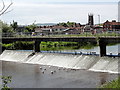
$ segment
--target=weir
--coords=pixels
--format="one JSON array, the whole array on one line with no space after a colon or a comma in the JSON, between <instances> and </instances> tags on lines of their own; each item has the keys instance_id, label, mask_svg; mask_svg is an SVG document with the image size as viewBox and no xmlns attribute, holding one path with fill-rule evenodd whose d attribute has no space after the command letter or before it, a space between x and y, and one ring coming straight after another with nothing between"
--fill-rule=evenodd
<instances>
[{"instance_id":1,"label":"weir","mask_svg":"<svg viewBox=\"0 0 120 90\"><path fill-rule=\"evenodd\" d=\"M34 52L28 51L22 51L10 50L6 50L1 54L0 59L1 60L6 61L10 61L14 62L23 63L34 64L47 65L59 67L74 69L83 69L92 71L103 72L116 73L120 73L118 70L118 65L120 65L119 60L119 58L115 57L117 58L104 57L94 56L78 55L63 54L51 53L36 53L32 55L30 55Z\"/></svg>"}]
</instances>

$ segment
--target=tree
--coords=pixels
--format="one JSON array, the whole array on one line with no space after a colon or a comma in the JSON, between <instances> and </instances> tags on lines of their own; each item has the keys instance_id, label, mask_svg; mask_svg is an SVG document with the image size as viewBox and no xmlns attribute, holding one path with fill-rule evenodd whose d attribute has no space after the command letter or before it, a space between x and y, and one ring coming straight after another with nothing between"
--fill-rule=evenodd
<instances>
[{"instance_id":1,"label":"tree","mask_svg":"<svg viewBox=\"0 0 120 90\"><path fill-rule=\"evenodd\" d=\"M34 23L31 25L26 26L26 30L29 32L34 32L36 27L37 27Z\"/></svg>"},{"instance_id":2,"label":"tree","mask_svg":"<svg viewBox=\"0 0 120 90\"><path fill-rule=\"evenodd\" d=\"M16 21L15 23L13 19L13 25L12 23L11 25L14 31L16 31L16 30L18 26L17 22Z\"/></svg>"},{"instance_id":3,"label":"tree","mask_svg":"<svg viewBox=\"0 0 120 90\"><path fill-rule=\"evenodd\" d=\"M2 22L1 20L0 22L2 26L1 31L2 29L2 33L13 33L13 31L12 27L7 24Z\"/></svg>"},{"instance_id":4,"label":"tree","mask_svg":"<svg viewBox=\"0 0 120 90\"><path fill-rule=\"evenodd\" d=\"M4 0L0 0L2 1L2 8L0 10L0 16L2 16L2 15L7 13L11 11L10 9L8 12L8 10L11 6L13 4L12 0L11 3L7 6L5 5Z\"/></svg>"},{"instance_id":5,"label":"tree","mask_svg":"<svg viewBox=\"0 0 120 90\"><path fill-rule=\"evenodd\" d=\"M62 23L57 24L65 27L71 27L75 26L76 23L75 22L71 22L67 21L69 22L65 23L64 22Z\"/></svg>"},{"instance_id":6,"label":"tree","mask_svg":"<svg viewBox=\"0 0 120 90\"><path fill-rule=\"evenodd\" d=\"M0 25L3 27L0 27L0 34L1 32L3 37L6 36L13 36L14 31L12 27L7 24L2 22L3 21L0 21Z\"/></svg>"},{"instance_id":7,"label":"tree","mask_svg":"<svg viewBox=\"0 0 120 90\"><path fill-rule=\"evenodd\" d=\"M68 20L67 24L70 28L71 27L75 26L75 22L69 22Z\"/></svg>"},{"instance_id":8,"label":"tree","mask_svg":"<svg viewBox=\"0 0 120 90\"><path fill-rule=\"evenodd\" d=\"M13 33L13 31L12 27L5 23L2 23L2 32L5 33Z\"/></svg>"},{"instance_id":9,"label":"tree","mask_svg":"<svg viewBox=\"0 0 120 90\"><path fill-rule=\"evenodd\" d=\"M60 26L68 27L68 25L67 24L63 22L64 23L59 23Z\"/></svg>"}]
</instances>

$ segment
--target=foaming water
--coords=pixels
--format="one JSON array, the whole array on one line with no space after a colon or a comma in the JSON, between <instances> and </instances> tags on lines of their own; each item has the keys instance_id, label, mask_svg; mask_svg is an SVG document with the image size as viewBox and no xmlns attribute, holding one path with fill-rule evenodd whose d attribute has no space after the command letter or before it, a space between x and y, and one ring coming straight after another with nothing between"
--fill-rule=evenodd
<instances>
[{"instance_id":1,"label":"foaming water","mask_svg":"<svg viewBox=\"0 0 120 90\"><path fill-rule=\"evenodd\" d=\"M9 61L24 63L36 64L47 65L55 66L60 67L75 69L83 69L92 71L103 72L115 73L119 73L118 69L119 59L119 58L102 57L96 56L77 55L65 54L49 53L36 53L34 54L30 51L22 51L10 50L6 50L1 54L0 59L0 60Z\"/></svg>"}]
</instances>

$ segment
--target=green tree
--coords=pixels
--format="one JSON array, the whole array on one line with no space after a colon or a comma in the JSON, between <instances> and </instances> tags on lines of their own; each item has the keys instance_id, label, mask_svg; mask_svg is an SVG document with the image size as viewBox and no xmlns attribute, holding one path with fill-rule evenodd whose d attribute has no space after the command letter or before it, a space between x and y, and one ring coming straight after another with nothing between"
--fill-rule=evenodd
<instances>
[{"instance_id":1,"label":"green tree","mask_svg":"<svg viewBox=\"0 0 120 90\"><path fill-rule=\"evenodd\" d=\"M58 24L59 25L66 27L71 27L75 26L76 23L74 22L69 22L69 21L66 23L63 22Z\"/></svg>"},{"instance_id":2,"label":"green tree","mask_svg":"<svg viewBox=\"0 0 120 90\"><path fill-rule=\"evenodd\" d=\"M58 25L66 27L68 27L68 25L67 24L63 22L64 23L59 23Z\"/></svg>"},{"instance_id":3,"label":"green tree","mask_svg":"<svg viewBox=\"0 0 120 90\"><path fill-rule=\"evenodd\" d=\"M75 22L69 22L68 20L67 24L69 27L73 27L75 24Z\"/></svg>"},{"instance_id":4,"label":"green tree","mask_svg":"<svg viewBox=\"0 0 120 90\"><path fill-rule=\"evenodd\" d=\"M13 36L14 30L13 32L13 28L9 25L5 23L4 24L1 20L0 23L0 34L1 32L3 37L6 36Z\"/></svg>"},{"instance_id":5,"label":"green tree","mask_svg":"<svg viewBox=\"0 0 120 90\"><path fill-rule=\"evenodd\" d=\"M13 19L13 24L12 22L11 26L16 33L16 30L18 27L17 21L16 23Z\"/></svg>"},{"instance_id":6,"label":"green tree","mask_svg":"<svg viewBox=\"0 0 120 90\"><path fill-rule=\"evenodd\" d=\"M2 22L1 20L0 23L2 25L1 29L3 34L4 33L13 33L14 32L12 28L12 27L7 24Z\"/></svg>"},{"instance_id":7,"label":"green tree","mask_svg":"<svg viewBox=\"0 0 120 90\"><path fill-rule=\"evenodd\" d=\"M25 27L27 29L24 31L28 32L34 32L36 27L37 26L33 23L32 25L29 25ZM28 31L26 31L26 30L27 30Z\"/></svg>"}]
</instances>

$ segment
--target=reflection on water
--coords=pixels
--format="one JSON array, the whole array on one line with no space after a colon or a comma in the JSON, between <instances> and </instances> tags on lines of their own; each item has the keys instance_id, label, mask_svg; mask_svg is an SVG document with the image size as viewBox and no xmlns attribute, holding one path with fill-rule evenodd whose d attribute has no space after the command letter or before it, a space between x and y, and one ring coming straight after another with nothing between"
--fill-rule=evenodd
<instances>
[{"instance_id":1,"label":"reflection on water","mask_svg":"<svg viewBox=\"0 0 120 90\"><path fill-rule=\"evenodd\" d=\"M80 53L81 52L86 54L89 53L90 55L90 52L95 52L96 54L100 54L100 50L99 46L97 46L91 49L82 49L68 50L60 50L46 51L41 51L44 52L49 52L49 53L53 52L56 53L54 52L59 53L76 53L74 52ZM108 46L106 46L106 54L109 55L110 55L111 52L112 54L113 55L118 55L119 52L120 54L120 44L116 44L118 45ZM23 50L26 51L34 51L32 50ZM20 50L19 49L19 51L20 51Z\"/></svg>"},{"instance_id":2,"label":"reflection on water","mask_svg":"<svg viewBox=\"0 0 120 90\"><path fill-rule=\"evenodd\" d=\"M12 83L9 84L10 87L17 88L93 88L97 87L106 82L114 79L117 78L117 74L100 73L94 72L83 70L68 69L64 68L60 68L52 66L34 65L26 64L11 62L7 62L3 61L2 67L3 73L3 75L7 76L8 75L12 76ZM53 71L53 74L51 74L51 71ZM44 74L42 73L44 70Z\"/></svg>"},{"instance_id":3,"label":"reflection on water","mask_svg":"<svg viewBox=\"0 0 120 90\"><path fill-rule=\"evenodd\" d=\"M120 44L116 44L118 45L108 46L106 47L106 51L107 55L110 55L111 52L113 55L118 55L119 52L120 54ZM74 51L79 52L80 52L80 51L84 53L89 52L96 52L96 54L99 54L100 51L99 46L97 46L91 49L86 49L72 50L65 50L65 52L76 52Z\"/></svg>"}]
</instances>

